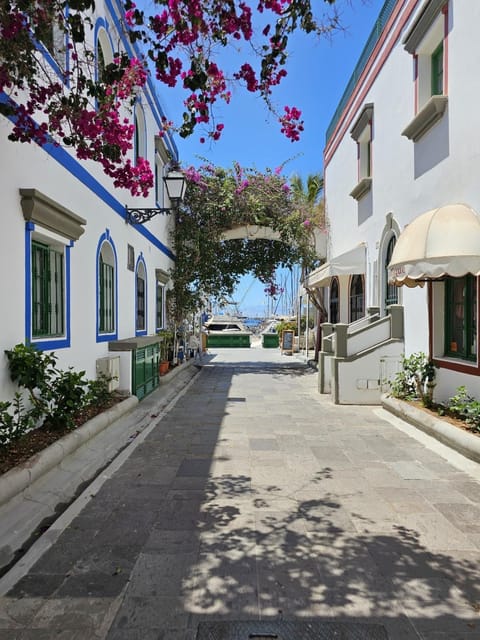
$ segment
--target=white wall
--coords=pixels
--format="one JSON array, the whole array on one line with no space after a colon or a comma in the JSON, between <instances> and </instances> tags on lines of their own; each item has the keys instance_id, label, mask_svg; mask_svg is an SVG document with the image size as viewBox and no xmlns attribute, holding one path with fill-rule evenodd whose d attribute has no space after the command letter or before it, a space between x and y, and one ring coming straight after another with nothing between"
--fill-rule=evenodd
<instances>
[{"instance_id":1,"label":"white wall","mask_svg":"<svg viewBox=\"0 0 480 640\"><path fill-rule=\"evenodd\" d=\"M22 214L19 189L29 188L36 189L64 207L87 220L84 233L71 249L70 314L71 343L69 347L56 349L59 367L86 371L88 378L95 378L95 359L109 355L107 342L96 342L96 253L100 237L108 231L117 251L118 297L118 316L117 323L118 339L135 337L135 273L127 269L127 244L134 247L136 260L142 253L146 264L147 274L147 334L155 334L155 269L169 270L173 264L172 258L157 245L159 240L169 249L171 221L165 216L159 216L143 227L127 225L121 215L124 205L155 206L154 189L148 198L133 198L128 191L116 189L97 163L76 161L72 155L71 171L44 150L33 144L12 143L6 140L11 126L6 118L0 116L0 190L2 194L3 231L0 237L0 295L3 302L0 326L0 400L12 399L14 388L9 379L4 351L25 340L25 221ZM147 156L154 168L154 136L158 134L158 113L155 119L144 98L146 122Z\"/></svg>"},{"instance_id":2,"label":"white wall","mask_svg":"<svg viewBox=\"0 0 480 640\"><path fill-rule=\"evenodd\" d=\"M325 149L326 207L330 226L329 257L338 256L363 241L367 244L366 307L378 305L382 299L382 278L377 276L382 267L381 242L389 212L401 230L420 214L433 208L458 202L466 203L480 213L480 192L479 188L480 162L478 135L480 128L480 111L477 106L480 95L480 74L473 72L480 64L480 41L477 34L480 21L480 3L449 2L448 67L448 106L444 117L415 144L400 134L414 116L414 70L412 57L404 48L402 40L425 2L419 0L414 11L406 21L407 3L390 29L384 48L376 54L371 73L357 86L358 90L338 134L329 140ZM356 144L349 132L366 103L373 103L372 189L359 203L348 195L358 181ZM427 287L410 290L404 287L399 296L405 307L405 354L429 350ZM480 391L479 378L442 369L438 373L437 394L442 397L452 393L460 383ZM403 22L403 29L395 36L395 29ZM388 54L389 43L394 45ZM341 298L349 294L343 290Z\"/></svg>"}]
</instances>

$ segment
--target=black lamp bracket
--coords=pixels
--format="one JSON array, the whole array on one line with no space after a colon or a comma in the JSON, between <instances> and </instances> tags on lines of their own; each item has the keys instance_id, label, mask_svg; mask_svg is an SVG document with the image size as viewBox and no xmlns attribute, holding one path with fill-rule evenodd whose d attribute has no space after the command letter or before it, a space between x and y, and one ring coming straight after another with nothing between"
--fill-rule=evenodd
<instances>
[{"instance_id":1,"label":"black lamp bracket","mask_svg":"<svg viewBox=\"0 0 480 640\"><path fill-rule=\"evenodd\" d=\"M143 224L151 220L155 216L161 214L171 214L174 210L171 208L162 208L158 207L154 208L133 208L125 207L126 215L126 222L133 225L136 224Z\"/></svg>"}]
</instances>

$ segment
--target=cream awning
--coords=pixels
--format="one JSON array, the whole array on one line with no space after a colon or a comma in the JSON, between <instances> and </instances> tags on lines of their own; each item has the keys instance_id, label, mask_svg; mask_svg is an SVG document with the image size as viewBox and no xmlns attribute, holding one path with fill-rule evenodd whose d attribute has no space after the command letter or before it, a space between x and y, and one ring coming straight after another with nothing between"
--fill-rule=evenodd
<instances>
[{"instance_id":1,"label":"cream awning","mask_svg":"<svg viewBox=\"0 0 480 640\"><path fill-rule=\"evenodd\" d=\"M470 206L463 204L452 204L428 211L415 219L404 229L396 243L388 269L389 281L399 286L404 285L411 287L422 285L425 280L437 279L446 276L459 277L469 273L480 276L480 217Z\"/></svg>"},{"instance_id":2,"label":"cream awning","mask_svg":"<svg viewBox=\"0 0 480 640\"><path fill-rule=\"evenodd\" d=\"M309 274L306 281L306 286L311 288L327 286L333 276L360 274L365 274L366 258L366 248L364 242L353 249L334 258Z\"/></svg>"}]
</instances>

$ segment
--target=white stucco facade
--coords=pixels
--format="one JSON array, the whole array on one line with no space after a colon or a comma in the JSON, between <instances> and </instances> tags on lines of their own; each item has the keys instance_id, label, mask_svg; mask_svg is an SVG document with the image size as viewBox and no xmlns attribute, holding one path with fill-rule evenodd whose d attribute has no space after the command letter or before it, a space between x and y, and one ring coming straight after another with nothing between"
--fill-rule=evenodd
<instances>
[{"instance_id":1,"label":"white stucco facade","mask_svg":"<svg viewBox=\"0 0 480 640\"><path fill-rule=\"evenodd\" d=\"M120 354L121 364L119 387L131 392L131 352L111 353L109 343L135 337L155 335L159 322L157 286L168 286L167 275L173 263L170 234L173 222L172 216L159 215L144 225L126 224L125 206L153 207L170 205L163 197L161 179L169 159L177 156L176 146L168 133L160 140L162 110L152 83L148 82L143 92L139 95L133 113L124 114L133 120L138 115L139 150L153 168L157 165L157 185L146 198L132 196L124 189L116 189L99 164L77 160L70 150L52 145L42 148L34 144L13 143L7 140L12 124L7 118L0 116L0 188L2 195L2 231L0 235L0 286L2 305L0 340L0 400L10 400L15 390L10 381L4 350L26 341L39 346L43 350L56 352L59 367L85 371L88 378L96 378L96 360ZM63 257L62 302L62 328L48 335L35 335L32 319L32 242L54 250ZM106 330L100 326L100 254L103 250L113 273L113 316ZM96 24L91 36L119 45L112 3L100 1L97 5ZM22 205L21 190L33 190L38 197L45 196L53 203L46 213L34 214L33 220L26 220ZM56 229L48 228L46 220L57 212L63 220L64 209L84 221L77 223L78 239L68 238L62 221ZM138 275L144 280L145 319L138 322ZM131 56L129 44L122 41Z\"/></svg>"},{"instance_id":2,"label":"white stucco facade","mask_svg":"<svg viewBox=\"0 0 480 640\"><path fill-rule=\"evenodd\" d=\"M480 96L480 76L472 72L480 61L480 43L477 32L480 21L480 4L448 0L387 0L382 12L382 29L370 54L364 60L353 86L328 132L324 156L326 209L329 223L329 261L362 243L367 247L364 274L364 307L379 307L381 316L386 313L386 249L391 236L398 238L407 225L424 212L450 204L464 203L480 213L480 193L478 179L480 168L479 138L480 112L477 101ZM478 342L478 306L475 298L470 331L471 352L463 357L453 339L447 346L445 280L411 289L404 287L398 289L398 302L404 306L404 342L406 355L420 351L430 354L438 365L436 395L444 401L463 383L475 397L480 397L480 376ZM436 120L409 140L404 131L417 128L433 91L445 109ZM351 277L340 276L338 322L348 323L352 320L349 306ZM429 91L440 64L440 89ZM366 169L365 152L369 156ZM432 60L436 55L440 63Z\"/></svg>"}]
</instances>

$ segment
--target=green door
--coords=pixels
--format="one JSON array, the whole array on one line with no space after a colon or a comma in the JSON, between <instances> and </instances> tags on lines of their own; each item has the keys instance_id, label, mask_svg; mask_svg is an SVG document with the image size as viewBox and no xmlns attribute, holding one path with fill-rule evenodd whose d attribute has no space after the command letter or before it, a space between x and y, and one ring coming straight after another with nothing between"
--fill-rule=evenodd
<instances>
[{"instance_id":1,"label":"green door","mask_svg":"<svg viewBox=\"0 0 480 640\"><path fill-rule=\"evenodd\" d=\"M139 348L134 351L133 366L133 393L140 400L154 390L159 386L159 343L153 344Z\"/></svg>"}]
</instances>

